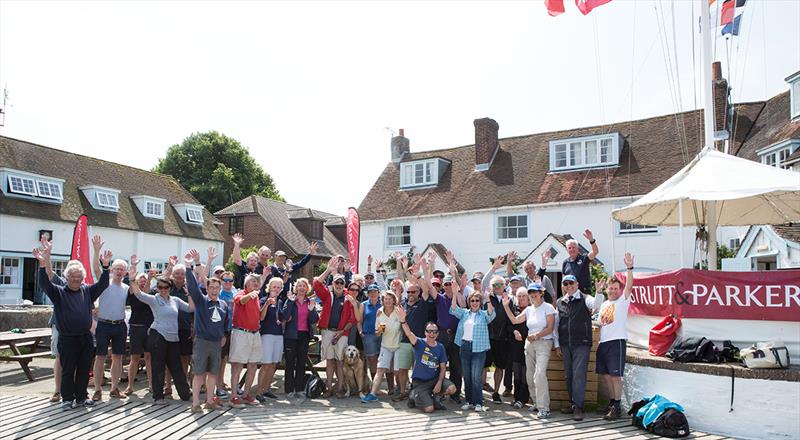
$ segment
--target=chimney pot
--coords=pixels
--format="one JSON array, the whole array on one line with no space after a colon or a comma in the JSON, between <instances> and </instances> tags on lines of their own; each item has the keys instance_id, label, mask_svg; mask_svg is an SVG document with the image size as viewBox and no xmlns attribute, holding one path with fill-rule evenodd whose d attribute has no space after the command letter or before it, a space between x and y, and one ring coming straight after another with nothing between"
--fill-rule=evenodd
<instances>
[{"instance_id":1,"label":"chimney pot","mask_svg":"<svg viewBox=\"0 0 800 440\"><path fill-rule=\"evenodd\" d=\"M715 139L720 139L715 142L716 149L723 151L725 141L723 139L729 139L732 115L731 108L729 104L729 85L727 79L722 76L721 64L718 60L717 62L712 63L712 77L714 118L715 122L714 127L715 131L714 135ZM735 142L731 138L729 142Z\"/></svg>"},{"instance_id":2,"label":"chimney pot","mask_svg":"<svg viewBox=\"0 0 800 440\"><path fill-rule=\"evenodd\" d=\"M391 162L397 163L401 161L404 155L408 154L410 151L410 143L409 139L404 136L404 129L399 129L399 135L391 138L391 142L390 146L391 150Z\"/></svg>"},{"instance_id":3,"label":"chimney pot","mask_svg":"<svg viewBox=\"0 0 800 440\"><path fill-rule=\"evenodd\" d=\"M712 79L714 80L718 80L722 79L722 74L721 63L720 61L716 61L712 63Z\"/></svg>"},{"instance_id":4,"label":"chimney pot","mask_svg":"<svg viewBox=\"0 0 800 440\"><path fill-rule=\"evenodd\" d=\"M400 137L404 137L404 130L405 129L401 128L399 130L399 135Z\"/></svg>"}]
</instances>

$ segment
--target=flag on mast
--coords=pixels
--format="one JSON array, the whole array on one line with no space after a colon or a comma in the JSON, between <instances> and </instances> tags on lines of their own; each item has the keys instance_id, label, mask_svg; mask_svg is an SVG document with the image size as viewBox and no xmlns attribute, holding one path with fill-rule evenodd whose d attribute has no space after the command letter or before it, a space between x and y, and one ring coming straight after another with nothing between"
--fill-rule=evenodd
<instances>
[{"instance_id":1,"label":"flag on mast","mask_svg":"<svg viewBox=\"0 0 800 440\"><path fill-rule=\"evenodd\" d=\"M744 11L743 7L747 0L735 0L735 5L729 8L734 17L727 23L721 23L722 26L721 35L731 35L738 36L739 34L742 17ZM724 9L721 22L727 18L725 15ZM734 0L729 0L725 3L734 3ZM723 3L723 8L726 6Z\"/></svg>"},{"instance_id":2,"label":"flag on mast","mask_svg":"<svg viewBox=\"0 0 800 440\"><path fill-rule=\"evenodd\" d=\"M595 8L610 2L612 0L575 0L576 5L580 11L583 15L587 15L589 13Z\"/></svg>"},{"instance_id":3,"label":"flag on mast","mask_svg":"<svg viewBox=\"0 0 800 440\"><path fill-rule=\"evenodd\" d=\"M564 0L543 0L550 16L556 16L561 14L565 12Z\"/></svg>"}]
</instances>

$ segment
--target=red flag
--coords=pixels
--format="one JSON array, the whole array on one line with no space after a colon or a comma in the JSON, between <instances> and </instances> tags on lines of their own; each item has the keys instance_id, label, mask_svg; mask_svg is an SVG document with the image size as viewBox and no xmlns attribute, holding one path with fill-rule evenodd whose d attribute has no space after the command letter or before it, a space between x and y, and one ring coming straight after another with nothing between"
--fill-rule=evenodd
<instances>
[{"instance_id":1,"label":"red flag","mask_svg":"<svg viewBox=\"0 0 800 440\"><path fill-rule=\"evenodd\" d=\"M575 0L576 5L582 14L586 15L590 12L595 8L599 6L604 5L612 0Z\"/></svg>"},{"instance_id":2,"label":"red flag","mask_svg":"<svg viewBox=\"0 0 800 440\"><path fill-rule=\"evenodd\" d=\"M565 12L564 0L543 0L550 16L556 16L561 14Z\"/></svg>"},{"instance_id":3,"label":"red flag","mask_svg":"<svg viewBox=\"0 0 800 440\"><path fill-rule=\"evenodd\" d=\"M725 0L722 4L721 8L720 19L720 26L723 26L732 23L733 21L735 9L735 0Z\"/></svg>"},{"instance_id":4,"label":"red flag","mask_svg":"<svg viewBox=\"0 0 800 440\"><path fill-rule=\"evenodd\" d=\"M355 207L348 208L347 229L347 243L350 261L353 269L353 273L358 273L358 266L360 230L360 224L359 215Z\"/></svg>"},{"instance_id":5,"label":"red flag","mask_svg":"<svg viewBox=\"0 0 800 440\"><path fill-rule=\"evenodd\" d=\"M71 260L79 260L83 265L86 271L86 276L84 280L84 284L93 284L94 282L92 277L91 264L89 253L90 243L88 235L88 217L84 214L78 218L75 226L73 236L71 256Z\"/></svg>"}]
</instances>

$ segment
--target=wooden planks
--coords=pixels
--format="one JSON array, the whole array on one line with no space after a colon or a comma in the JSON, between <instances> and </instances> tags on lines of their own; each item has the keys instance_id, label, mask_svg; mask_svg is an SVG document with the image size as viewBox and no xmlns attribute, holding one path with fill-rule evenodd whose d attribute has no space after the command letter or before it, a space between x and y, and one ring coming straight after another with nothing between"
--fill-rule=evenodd
<instances>
[{"instance_id":1,"label":"wooden planks","mask_svg":"<svg viewBox=\"0 0 800 440\"><path fill-rule=\"evenodd\" d=\"M589 438L603 440L628 438L647 439L656 437L630 426L630 419L608 422L595 415L588 415L584 421L576 422L563 414L555 414L548 420L539 420L525 410L512 410L507 405L491 406L490 411L480 413L456 410L454 404L448 403L449 410L427 414L415 409L407 409L404 404L391 405L384 401L371 405L362 405L355 399L315 400L299 405L280 400L263 405L194 414L190 412L188 403L178 401L162 406L153 405L150 400L137 398L107 401L89 409L84 408L62 411L59 404L51 404L43 397L0 395L0 413L4 414L0 429L0 439L56 439L60 440L90 438L94 440L157 439L187 439L218 440L249 438L318 439L322 436L331 439L401 439L498 438L555 439ZM716 440L725 438L694 432L689 438Z\"/></svg>"}]
</instances>

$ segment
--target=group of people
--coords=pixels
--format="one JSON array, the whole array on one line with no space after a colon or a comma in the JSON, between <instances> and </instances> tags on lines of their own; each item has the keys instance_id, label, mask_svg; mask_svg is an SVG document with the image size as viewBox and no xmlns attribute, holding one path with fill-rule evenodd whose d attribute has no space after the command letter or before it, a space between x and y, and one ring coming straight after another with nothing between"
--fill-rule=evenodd
<instances>
[{"instance_id":1,"label":"group of people","mask_svg":"<svg viewBox=\"0 0 800 440\"><path fill-rule=\"evenodd\" d=\"M45 240L32 252L40 263L39 283L54 305L54 351L57 356L57 395L65 409L102 400L106 356L111 348L110 396L117 399L131 394L141 360L145 363L149 390L155 404L164 404L174 385L181 400L191 400L193 413L222 408L223 399L233 408L277 398L271 386L279 362L285 361L284 390L288 399L304 399L309 342L318 337L321 358L326 361L326 397L346 397L345 352L350 344L360 348L371 381L360 397L365 404L376 401L385 378L387 395L394 401L408 400L408 405L430 413L443 407L447 396L466 410L485 411L483 391L490 391L494 403L501 403L500 385L516 409L527 408L543 420L551 414L546 370L552 352L563 359L571 405L561 410L582 420L593 320L600 323L600 343L597 353L597 370L612 395L605 417L612 420L620 416L621 379L625 361L625 323L632 284L633 256L625 254L624 262L628 271L626 279L595 280L596 295L592 295L591 262L599 251L590 230L584 232L593 250L583 255L576 240L566 242L568 256L562 264L561 297L546 272L550 254L543 255L539 270L531 259L523 262L523 275L514 273L515 252L495 258L487 274L461 272L451 251L443 258L447 271L435 270L436 255L396 255L396 277L387 284L385 264L369 256L365 274L355 274L343 256L332 256L322 273L311 280L291 276L317 252L316 243L309 244L309 253L297 263L265 246L241 258L242 235L233 236L235 272L211 264L217 256L215 249L209 248L205 265L197 249L186 252L181 263L173 256L162 274L153 269L139 274L137 256L114 260L99 236L93 237L93 269L98 278L94 284L84 284L86 270L79 261L69 261L61 277L52 272L50 260L51 244ZM126 390L119 390L128 336L131 356ZM90 400L87 389L91 369L94 375L95 392ZM485 379L493 366L493 388ZM230 363L229 385L225 383L225 368ZM506 263L506 277L497 273ZM126 305L132 310L126 324Z\"/></svg>"}]
</instances>

